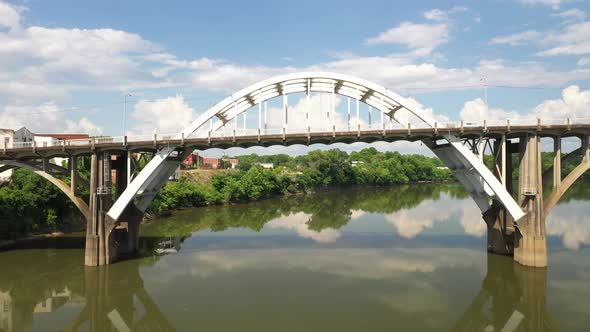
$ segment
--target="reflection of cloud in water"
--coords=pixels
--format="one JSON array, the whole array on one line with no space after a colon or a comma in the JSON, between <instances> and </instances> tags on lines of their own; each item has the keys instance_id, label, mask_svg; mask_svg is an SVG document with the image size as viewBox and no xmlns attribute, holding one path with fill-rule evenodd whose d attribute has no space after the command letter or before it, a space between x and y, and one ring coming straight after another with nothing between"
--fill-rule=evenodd
<instances>
[{"instance_id":1,"label":"reflection of cloud in water","mask_svg":"<svg viewBox=\"0 0 590 332\"><path fill-rule=\"evenodd\" d=\"M312 216L303 212L299 212L275 219L267 223L265 227L277 229L287 229L296 231L299 236L312 239L318 242L325 243L335 242L341 235L340 231L330 228L324 229L318 232L314 230L310 230L307 223Z\"/></svg>"},{"instance_id":2,"label":"reflection of cloud in water","mask_svg":"<svg viewBox=\"0 0 590 332\"><path fill-rule=\"evenodd\" d=\"M248 269L302 269L314 272L327 273L344 277L368 279L389 279L409 273L431 273L443 268L473 268L478 266L484 254L476 250L456 248L415 248L411 249L396 248L392 249L275 249L271 250L265 249L231 251L221 250L202 252L191 255L193 261L191 275L201 277L209 277L218 273L227 272L235 272Z\"/></svg>"},{"instance_id":3,"label":"reflection of cloud in water","mask_svg":"<svg viewBox=\"0 0 590 332\"><path fill-rule=\"evenodd\" d=\"M442 194L440 200L429 200L421 202L419 205L411 209L405 209L385 216L386 220L395 226L400 236L407 238L412 238L418 235L427 229L433 228L435 224L449 221L452 216L461 216L460 223L466 234L481 237L486 233L486 225L482 218L481 213L472 200L466 199L460 200L452 198L445 194Z\"/></svg>"},{"instance_id":4,"label":"reflection of cloud in water","mask_svg":"<svg viewBox=\"0 0 590 332\"><path fill-rule=\"evenodd\" d=\"M401 236L407 238L412 238L420 234L426 229L432 228L435 222L442 222L448 220L452 213L458 209L456 207L450 208L448 207L456 204L449 204L447 196L435 201L431 200L423 201L415 207L411 209L404 209L391 214L386 215L385 218L388 222L394 225Z\"/></svg>"},{"instance_id":5,"label":"reflection of cloud in water","mask_svg":"<svg viewBox=\"0 0 590 332\"><path fill-rule=\"evenodd\" d=\"M351 210L351 215L350 220L352 221L356 219L360 218L368 214L368 213L362 210Z\"/></svg>"},{"instance_id":6,"label":"reflection of cloud in water","mask_svg":"<svg viewBox=\"0 0 590 332\"><path fill-rule=\"evenodd\" d=\"M461 205L462 215L460 222L466 234L478 237L481 237L485 235L487 231L487 226L483 219L480 211L476 204L470 199L466 199L461 201Z\"/></svg>"},{"instance_id":7,"label":"reflection of cloud in water","mask_svg":"<svg viewBox=\"0 0 590 332\"><path fill-rule=\"evenodd\" d=\"M579 201L573 200L568 202L557 205L551 212L547 218L546 223L546 227L548 235L555 235L563 237L563 244L566 248L573 249L577 249L584 244L590 244L590 220L586 217L590 215L590 206L587 201Z\"/></svg>"}]
</instances>

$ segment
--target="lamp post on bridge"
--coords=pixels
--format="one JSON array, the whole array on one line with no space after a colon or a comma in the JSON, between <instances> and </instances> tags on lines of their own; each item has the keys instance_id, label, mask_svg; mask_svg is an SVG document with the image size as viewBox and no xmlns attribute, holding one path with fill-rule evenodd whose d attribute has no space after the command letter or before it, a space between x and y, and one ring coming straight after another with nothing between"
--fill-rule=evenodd
<instances>
[{"instance_id":1,"label":"lamp post on bridge","mask_svg":"<svg viewBox=\"0 0 590 332\"><path fill-rule=\"evenodd\" d=\"M487 108L488 105L487 90L488 86L487 83L487 79L485 76L481 78L480 81L483 82L484 90L484 101Z\"/></svg>"},{"instance_id":2,"label":"lamp post on bridge","mask_svg":"<svg viewBox=\"0 0 590 332\"><path fill-rule=\"evenodd\" d=\"M126 119L127 119L126 115L126 111L127 97L129 97L134 96L130 93L126 93L124 97L124 127L123 136L126 136Z\"/></svg>"}]
</instances>

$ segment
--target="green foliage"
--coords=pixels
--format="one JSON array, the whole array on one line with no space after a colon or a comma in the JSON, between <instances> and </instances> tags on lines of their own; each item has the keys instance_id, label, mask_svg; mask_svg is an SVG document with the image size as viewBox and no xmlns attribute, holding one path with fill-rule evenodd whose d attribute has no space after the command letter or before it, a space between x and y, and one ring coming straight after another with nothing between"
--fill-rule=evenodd
<instances>
[{"instance_id":1,"label":"green foliage","mask_svg":"<svg viewBox=\"0 0 590 332\"><path fill-rule=\"evenodd\" d=\"M57 188L48 181L28 170L22 169L14 170L10 185L0 188L0 231L0 238L7 238L40 231L54 231L58 229L58 219L63 216L72 213L75 209L66 196Z\"/></svg>"},{"instance_id":2,"label":"green foliage","mask_svg":"<svg viewBox=\"0 0 590 332\"><path fill-rule=\"evenodd\" d=\"M306 222L309 229L319 231L326 229L339 229L350 221L353 211L360 210L371 213L381 213L390 214L400 210L414 208L427 199L437 200L444 196L458 197L465 200L469 195L460 184L453 183L447 184L432 183L415 186L409 185L376 187L351 188L347 190L321 192L311 195L279 196L252 204L244 204L230 208L225 208L221 206L211 206L200 209L196 215L194 210L177 211L164 222L160 221L148 222L141 227L142 236L150 237L173 236L187 236L196 231L207 229L214 231L220 231L232 228L245 228L257 231L261 230L267 222L302 212L310 217Z\"/></svg>"},{"instance_id":3,"label":"green foliage","mask_svg":"<svg viewBox=\"0 0 590 332\"><path fill-rule=\"evenodd\" d=\"M241 156L238 170L220 173L212 178L210 185L196 184L184 179L167 184L150 206L149 211L157 215L176 208L251 201L258 200L281 194L309 192L329 187L355 185L387 185L423 181L445 181L453 178L449 170L436 168L443 164L437 159L418 155L402 155L396 152L380 153L373 147L349 154L337 149L325 151L315 150L304 156L292 157L284 155L259 156L255 154ZM310 221L310 225L322 225L322 213L318 212L314 220ZM274 169L265 169L256 164L261 163L273 163ZM328 208L323 211L329 214L333 209ZM348 216L342 216L342 220L346 220ZM356 162L354 167L352 161Z\"/></svg>"}]
</instances>

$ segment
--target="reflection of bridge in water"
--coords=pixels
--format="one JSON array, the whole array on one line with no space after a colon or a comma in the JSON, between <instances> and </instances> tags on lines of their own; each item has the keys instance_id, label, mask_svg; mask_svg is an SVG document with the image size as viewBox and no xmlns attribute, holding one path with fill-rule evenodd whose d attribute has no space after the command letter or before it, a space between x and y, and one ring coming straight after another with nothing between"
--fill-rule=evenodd
<instances>
[{"instance_id":1,"label":"reflection of bridge in water","mask_svg":"<svg viewBox=\"0 0 590 332\"><path fill-rule=\"evenodd\" d=\"M81 266L78 262L80 257L61 257L59 265L52 261L55 256L64 256L63 252L56 254L47 254L54 257L44 257L37 266L32 268L15 264L9 271L4 270L0 278L0 316L0 331L16 332L27 331L31 329L36 318L41 318L41 315L52 315L65 306L80 308L79 313L67 322L67 326L47 327L65 331L175 331L174 327L162 313L157 303L146 290L139 272L140 261L129 261L110 269L99 269ZM80 242L75 240L65 245L76 247ZM66 317L63 310L59 315ZM50 262L44 264L45 258Z\"/></svg>"},{"instance_id":2,"label":"reflection of bridge in water","mask_svg":"<svg viewBox=\"0 0 590 332\"><path fill-rule=\"evenodd\" d=\"M446 164L477 204L488 227L488 250L495 253L513 255L515 260L523 265L543 267L547 265L545 218L568 189L590 166L590 149L589 144L590 124L578 119L515 121L464 123L438 123L426 112L414 106L412 102L377 84L346 75L320 72L312 72L278 76L243 89L213 106L177 134L130 137L100 137L83 140L60 141L57 145L37 146L34 142L3 147L0 156L0 171L16 168L28 168L50 181L64 192L78 208L87 221L85 265L105 265L137 250L139 223L147 207L180 164L186 154L195 149L281 145L325 143L323 144L405 140L422 142ZM302 114L305 120L298 129L288 122L294 115L288 104L288 95L305 94L308 107L312 93L326 93L331 95L331 105L323 118L324 110L312 112L309 107ZM552 192L544 198L540 137L551 137L554 141L555 158L551 170L545 170L552 179ZM562 180L561 174L562 162L561 143L566 136L580 139L580 148L565 157L581 156L582 162ZM284 107L272 111L282 119L282 126L278 131L267 127L267 101L281 95ZM346 124L337 123L336 94L348 99L348 119ZM89 156L90 176L87 182L81 180L78 170L79 158ZM133 153L151 151L155 155L144 168L138 167ZM69 158L68 169L50 165L49 159L59 157ZM248 111L257 114L257 129L246 129ZM369 106L369 121L368 126L359 114L361 102ZM482 161L485 153L492 154L494 162L490 171ZM87 186L91 194L87 201L79 196L79 186ZM518 183L513 183L513 154L518 162ZM380 115L380 124L371 124L372 108ZM66 185L58 176L70 175L71 185ZM238 130L238 119L241 114L244 120L242 128Z\"/></svg>"},{"instance_id":3,"label":"reflection of bridge in water","mask_svg":"<svg viewBox=\"0 0 590 332\"><path fill-rule=\"evenodd\" d=\"M453 327L451 331L501 331L505 332L520 331L533 331L537 332L552 331L561 331L559 324L548 310L546 300L547 278L547 270L520 266L515 264L506 264L505 258L492 255L488 255L487 262L487 273L482 283L481 288L465 312Z\"/></svg>"},{"instance_id":4,"label":"reflection of bridge in water","mask_svg":"<svg viewBox=\"0 0 590 332\"><path fill-rule=\"evenodd\" d=\"M29 330L37 316L49 314L66 305L73 305L80 310L63 322L64 326L50 326L56 330L73 331L87 330L92 331L176 331L174 323L162 313L157 299L152 298L146 289L139 268L149 262L130 261L99 270L80 266L74 259L70 265L49 274L43 270L40 277L26 267L10 272L7 279L0 276L0 309L0 331L17 332ZM546 307L547 269L524 267L514 264L505 257L493 255L487 255L487 271L479 289L474 292L474 297L466 308L453 308L463 313L451 327L450 331L560 331L559 325ZM174 238L151 239L153 248L182 245L183 238ZM35 284L38 278L49 279L49 284L43 284L48 288L42 291ZM286 302L282 311L293 313ZM24 276L22 280L14 279L17 275ZM189 311L186 315L196 315ZM7 287L8 280L13 283Z\"/></svg>"}]
</instances>

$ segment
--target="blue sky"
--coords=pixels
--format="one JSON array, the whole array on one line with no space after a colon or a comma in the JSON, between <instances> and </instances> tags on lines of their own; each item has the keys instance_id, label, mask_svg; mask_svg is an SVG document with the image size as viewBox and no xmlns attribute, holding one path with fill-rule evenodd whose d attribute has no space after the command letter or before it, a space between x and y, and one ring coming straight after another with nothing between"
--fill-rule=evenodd
<instances>
[{"instance_id":1,"label":"blue sky","mask_svg":"<svg viewBox=\"0 0 590 332\"><path fill-rule=\"evenodd\" d=\"M129 127L131 133L175 132L213 103L243 87L274 75L313 69L341 72L374 81L404 96L412 98L444 120L520 117L590 117L590 13L587 1L547 0L438 1L301 1L293 2L261 1L250 2L230 1L199 2L191 1L82 1L0 0L0 127L16 128L24 124L37 132L64 131L121 135L125 93L133 93L127 104ZM487 106L483 101L483 76L489 85Z\"/></svg>"}]
</instances>

